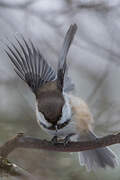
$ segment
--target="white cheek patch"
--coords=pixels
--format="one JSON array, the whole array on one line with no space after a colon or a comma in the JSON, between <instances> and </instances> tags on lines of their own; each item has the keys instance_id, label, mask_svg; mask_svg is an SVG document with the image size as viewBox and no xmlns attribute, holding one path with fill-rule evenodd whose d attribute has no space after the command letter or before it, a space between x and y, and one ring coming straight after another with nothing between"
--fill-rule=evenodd
<instances>
[{"instance_id":1,"label":"white cheek patch","mask_svg":"<svg viewBox=\"0 0 120 180\"><path fill-rule=\"evenodd\" d=\"M58 124L61 124L65 122L69 119L71 119L72 115L71 106L69 100L69 96L68 98L67 94L64 93L63 95L65 100L65 103L62 110L62 116L60 120L59 119Z\"/></svg>"},{"instance_id":2,"label":"white cheek patch","mask_svg":"<svg viewBox=\"0 0 120 180\"><path fill-rule=\"evenodd\" d=\"M44 124L47 128L48 126L48 128L52 126L52 124L47 121L46 120L43 114L39 112L37 102L36 104L36 113L37 121L41 128L49 134L51 134L53 136L57 134L57 136L62 137L64 137L72 133L75 133L76 131L75 126L73 122L74 121L70 121L66 126L62 128L57 130L57 133L56 130L52 130L48 129L41 125L42 124ZM58 124L62 124L68 120L69 119L71 119L72 113L71 106L69 101L69 97L65 94L64 95L65 103L62 110L62 116L60 120L59 119Z\"/></svg>"},{"instance_id":3,"label":"white cheek patch","mask_svg":"<svg viewBox=\"0 0 120 180\"><path fill-rule=\"evenodd\" d=\"M43 124L47 127L50 127L51 126L51 122L50 124L45 118L44 116L40 111L39 113L38 106L36 103L36 115L38 124L41 126L40 122L41 123Z\"/></svg>"}]
</instances>

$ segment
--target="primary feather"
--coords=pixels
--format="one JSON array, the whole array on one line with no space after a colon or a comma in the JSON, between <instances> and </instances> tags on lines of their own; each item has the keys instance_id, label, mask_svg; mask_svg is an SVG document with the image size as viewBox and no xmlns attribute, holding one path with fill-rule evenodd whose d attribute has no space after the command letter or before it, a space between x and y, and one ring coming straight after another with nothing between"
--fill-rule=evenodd
<instances>
[{"instance_id":1,"label":"primary feather","mask_svg":"<svg viewBox=\"0 0 120 180\"><path fill-rule=\"evenodd\" d=\"M48 82L55 81L55 79L57 83L57 87L61 92L68 92L74 89L74 85L68 75L68 70L66 62L66 57L69 49L72 42L77 29L77 25L75 23L73 26L72 24L66 34L61 52L59 57L57 75L56 74L52 67L49 65L40 52L33 44L31 41L27 42L23 37L23 41L22 42L17 39L16 40L18 44L18 46L14 45L16 44L11 43L11 47L7 45L7 50L5 50L5 51L10 59L14 65L14 69L20 78L26 82L35 94L36 95L38 89L42 86Z\"/></svg>"},{"instance_id":2,"label":"primary feather","mask_svg":"<svg viewBox=\"0 0 120 180\"><path fill-rule=\"evenodd\" d=\"M68 76L67 70L68 70L67 66L66 59L70 46L72 42L77 29L77 25L76 24L72 24L74 25L71 25L66 34L63 44L60 54L58 62L57 78L57 84L58 88L62 91L66 89L66 91L71 91L69 90L73 89L73 84L71 82L70 78ZM65 83L67 83L67 87L66 88Z\"/></svg>"},{"instance_id":3,"label":"primary feather","mask_svg":"<svg viewBox=\"0 0 120 180\"><path fill-rule=\"evenodd\" d=\"M39 88L46 83L52 81L56 79L56 75L53 69L47 62L41 54L39 50L35 48L35 47L31 41L28 43L23 37L23 40L24 44L17 40L19 47L17 47L12 43L11 42L12 47L7 46L9 50L5 50L8 56L11 60L14 65L15 68L14 69L20 78L26 82L35 94L36 94L38 88Z\"/></svg>"}]
</instances>

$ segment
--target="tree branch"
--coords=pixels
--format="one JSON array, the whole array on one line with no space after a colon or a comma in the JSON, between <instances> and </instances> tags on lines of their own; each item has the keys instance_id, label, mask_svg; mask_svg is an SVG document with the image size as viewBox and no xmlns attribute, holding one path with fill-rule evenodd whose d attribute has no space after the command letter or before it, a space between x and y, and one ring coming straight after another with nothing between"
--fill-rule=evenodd
<instances>
[{"instance_id":1,"label":"tree branch","mask_svg":"<svg viewBox=\"0 0 120 180\"><path fill-rule=\"evenodd\" d=\"M33 178L31 174L25 171L17 166L6 159L9 154L17 148L26 148L30 149L31 148L36 149L40 149L52 151L69 152L76 152L98 148L108 146L114 144L120 143L120 133L113 135L109 135L101 138L97 138L94 140L93 141L71 142L66 146L61 142L54 145L49 141L45 140L40 140L42 139L26 136L25 137L23 133L19 133L14 137L9 140L4 144L0 147L0 173L3 172L10 174L10 175L19 177L25 180L32 179L38 180L39 179L35 177Z\"/></svg>"},{"instance_id":2,"label":"tree branch","mask_svg":"<svg viewBox=\"0 0 120 180\"><path fill-rule=\"evenodd\" d=\"M3 177L9 174L10 176L14 176L18 178L16 179L21 179L22 177L22 180L31 180L35 179L33 180L38 180L38 178L33 176L33 175L28 172L22 168L13 163L12 164L9 160L8 162L8 159L1 157L0 158L0 177Z\"/></svg>"},{"instance_id":3,"label":"tree branch","mask_svg":"<svg viewBox=\"0 0 120 180\"><path fill-rule=\"evenodd\" d=\"M28 7L38 1L39 0L33 0L35 1L31 0L27 0L27 1L20 3L22 2L18 3L14 3L4 2L5 1L1 2L0 3L0 7L4 8L8 8L11 9L9 8L13 9L15 8L16 9L24 9Z\"/></svg>"},{"instance_id":4,"label":"tree branch","mask_svg":"<svg viewBox=\"0 0 120 180\"><path fill-rule=\"evenodd\" d=\"M120 133L113 135L109 135L104 137L98 138L97 138L94 140L93 141L71 142L66 146L65 147L63 143L59 143L55 145L54 145L49 141L27 136L23 136L25 135L23 133L19 133L14 137L6 142L5 144L0 147L0 156L4 158L6 158L9 154L10 153L17 148L25 148L42 149L52 151L69 152L76 152L98 148L120 143Z\"/></svg>"},{"instance_id":5,"label":"tree branch","mask_svg":"<svg viewBox=\"0 0 120 180\"><path fill-rule=\"evenodd\" d=\"M120 5L120 2L118 1L113 2L112 0L107 1L109 0L74 0L76 1L72 0L72 2L71 0L72 4L74 4L74 6L81 8L95 8L93 9L98 8L104 8L108 9L116 7Z\"/></svg>"}]
</instances>

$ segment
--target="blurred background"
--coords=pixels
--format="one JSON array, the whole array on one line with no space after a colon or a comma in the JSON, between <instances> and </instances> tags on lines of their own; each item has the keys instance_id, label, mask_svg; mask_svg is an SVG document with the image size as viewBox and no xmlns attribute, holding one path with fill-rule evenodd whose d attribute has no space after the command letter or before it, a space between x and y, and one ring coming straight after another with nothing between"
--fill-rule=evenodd
<instances>
[{"instance_id":1,"label":"blurred background","mask_svg":"<svg viewBox=\"0 0 120 180\"><path fill-rule=\"evenodd\" d=\"M0 0L0 145L19 132L23 132L27 135L31 135L31 136L50 139L38 126L35 118L34 107L35 98L29 89L23 81L21 81L15 73L5 52L6 44L10 44L11 41L16 43L15 38L21 39L21 33L26 39L31 38L34 43L40 50L49 63L53 65L54 68L56 68L61 47L65 34L71 23L76 23L78 26L78 30L74 41L69 52L68 58L69 70L70 75L75 84L76 88L74 94L75 94L81 97L88 103L95 120L95 131L97 135L101 136L120 131L120 5L120 0L48 0ZM95 172L88 173L84 167L80 167L76 155L74 154L55 152L51 152L40 150L17 149L9 155L9 159L16 164L32 174L32 180L35 178L49 180L101 180L116 180L120 179L120 166L115 169L109 169L103 170L99 169ZM1 180L9 179L10 180L15 180L19 179L9 175L0 177ZM110 146L117 154L120 158L119 151L119 145Z\"/></svg>"}]
</instances>

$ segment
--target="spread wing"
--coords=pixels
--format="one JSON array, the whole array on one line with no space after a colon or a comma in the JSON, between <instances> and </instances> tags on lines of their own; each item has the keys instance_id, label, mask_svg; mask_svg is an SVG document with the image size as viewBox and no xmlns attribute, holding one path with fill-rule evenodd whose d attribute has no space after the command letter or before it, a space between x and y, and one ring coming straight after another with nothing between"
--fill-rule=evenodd
<instances>
[{"instance_id":1,"label":"spread wing","mask_svg":"<svg viewBox=\"0 0 120 180\"><path fill-rule=\"evenodd\" d=\"M77 26L78 25L74 24L73 25L72 24L66 34L63 44L59 58L58 64L57 77L57 84L58 88L62 91L69 91L73 89L74 87L74 86L71 81L69 77L68 76L68 70L66 60L67 55L71 44L73 40L75 34L77 30Z\"/></svg>"},{"instance_id":2,"label":"spread wing","mask_svg":"<svg viewBox=\"0 0 120 180\"><path fill-rule=\"evenodd\" d=\"M35 94L36 94L38 88L39 88L44 84L48 82L52 81L56 79L56 74L53 69L47 62L42 55L39 50L35 48L35 47L31 41L29 41L29 44L23 37L23 42L19 42L21 41L17 40L19 46L17 48L15 44L11 43L11 47L9 46L7 46L7 50L5 50L8 56L14 65L14 69L15 71L21 79L25 81Z\"/></svg>"}]
</instances>

